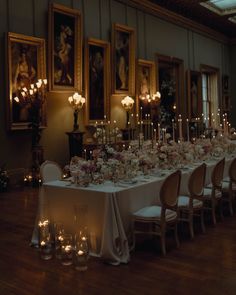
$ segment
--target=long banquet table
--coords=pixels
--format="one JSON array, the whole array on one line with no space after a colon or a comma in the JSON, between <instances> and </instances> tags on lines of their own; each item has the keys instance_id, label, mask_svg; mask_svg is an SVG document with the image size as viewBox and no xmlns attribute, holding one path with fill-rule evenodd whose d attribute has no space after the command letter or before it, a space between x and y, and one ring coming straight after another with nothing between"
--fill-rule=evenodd
<instances>
[{"instance_id":1,"label":"long banquet table","mask_svg":"<svg viewBox=\"0 0 236 295\"><path fill-rule=\"evenodd\" d=\"M128 263L130 256L129 252L130 250L129 244L132 236L131 219L132 213L145 206L152 204L160 204L159 191L164 178L173 171L166 170L152 175L146 176L140 176L129 182L121 182L114 184L108 181L102 184L91 184L87 187L81 187L64 180L44 183L40 189L39 198L39 207L37 221L46 218L56 221L61 221L67 223L73 223L74 208L87 208L87 225L89 230L91 243L91 254L98 256L111 264ZM188 190L187 188L188 178L192 171L199 164L191 165L182 169L182 176L181 181L180 194L186 194ZM215 164L219 159L206 161L207 167L206 184L210 184L210 178L211 172ZM233 156L232 154L226 161L224 177L228 177L228 169ZM32 239L33 244L37 243L37 226L35 228ZM58 212L63 212L62 216Z\"/></svg>"}]
</instances>

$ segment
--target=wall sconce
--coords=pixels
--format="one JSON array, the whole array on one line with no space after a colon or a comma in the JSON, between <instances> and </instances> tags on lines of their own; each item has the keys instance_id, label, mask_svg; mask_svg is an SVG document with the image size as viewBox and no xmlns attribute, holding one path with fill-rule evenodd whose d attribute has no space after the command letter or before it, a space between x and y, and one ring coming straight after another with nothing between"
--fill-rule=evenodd
<instances>
[{"instance_id":1,"label":"wall sconce","mask_svg":"<svg viewBox=\"0 0 236 295\"><path fill-rule=\"evenodd\" d=\"M79 94L76 91L73 95L68 98L68 100L71 106L74 110L74 120L73 131L75 131L79 129L78 120L78 114L79 112L82 108L85 102L86 101L84 97L83 97Z\"/></svg>"},{"instance_id":2,"label":"wall sconce","mask_svg":"<svg viewBox=\"0 0 236 295\"><path fill-rule=\"evenodd\" d=\"M127 96L125 97L123 98L125 99L122 99L121 103L125 110L126 110L127 114L127 120L126 124L128 128L129 122L129 113L133 107L134 103L134 99L132 97L128 96Z\"/></svg>"}]
</instances>

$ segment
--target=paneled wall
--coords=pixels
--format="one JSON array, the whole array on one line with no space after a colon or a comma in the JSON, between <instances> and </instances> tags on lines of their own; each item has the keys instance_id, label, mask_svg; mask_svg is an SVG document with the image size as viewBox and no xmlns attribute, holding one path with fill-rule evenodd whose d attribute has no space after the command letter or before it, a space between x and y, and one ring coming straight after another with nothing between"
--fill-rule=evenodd
<instances>
[{"instance_id":1,"label":"paneled wall","mask_svg":"<svg viewBox=\"0 0 236 295\"><path fill-rule=\"evenodd\" d=\"M199 69L200 64L206 64L220 68L221 74L230 74L229 47L216 41L158 18L150 14L146 13L122 3L117 0L56 0L57 3L73 8L81 10L83 17L83 26L84 38L91 37L102 39L110 41L111 31L111 26L113 22L129 25L135 28L137 38L136 57L153 60L156 53L164 54L183 59L185 70L189 68L195 70ZM5 116L6 102L6 81L4 65L5 61L4 40L6 31L10 31L45 38L47 41L48 27L48 6L50 1L46 0L0 0L0 39L1 43L0 50L0 63L2 66L0 73L0 166L3 162L7 162L7 168L20 167L30 167L30 136L29 132L17 131L11 133L7 133L6 128ZM63 94L59 93L49 93L47 106L48 126L43 132L42 143L45 150L45 159L50 159L59 162L62 166L69 160L67 138L65 134L66 131L71 131L73 123L73 116L72 111L67 102L68 93ZM119 121L122 128L125 123L125 114L120 104L120 98L116 97L111 97L111 119ZM83 123L83 117L80 113L79 121L81 128L84 128ZM185 97L182 97L183 106L186 106ZM234 62L235 64L235 49L234 51Z\"/></svg>"}]
</instances>

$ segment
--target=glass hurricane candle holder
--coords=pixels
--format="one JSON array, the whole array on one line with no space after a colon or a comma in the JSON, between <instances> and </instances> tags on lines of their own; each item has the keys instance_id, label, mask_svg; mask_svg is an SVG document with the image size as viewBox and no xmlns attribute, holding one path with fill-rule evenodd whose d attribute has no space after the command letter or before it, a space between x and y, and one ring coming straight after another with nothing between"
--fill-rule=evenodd
<instances>
[{"instance_id":1,"label":"glass hurricane candle holder","mask_svg":"<svg viewBox=\"0 0 236 295\"><path fill-rule=\"evenodd\" d=\"M73 242L72 235L70 234L65 234L62 236L61 245L61 263L64 265L71 265L73 262Z\"/></svg>"},{"instance_id":2,"label":"glass hurricane candle holder","mask_svg":"<svg viewBox=\"0 0 236 295\"><path fill-rule=\"evenodd\" d=\"M62 244L64 237L65 232L64 231L64 227L62 223L59 222L54 224L55 241L55 254L56 258L61 259L61 250Z\"/></svg>"},{"instance_id":3,"label":"glass hurricane candle holder","mask_svg":"<svg viewBox=\"0 0 236 295\"><path fill-rule=\"evenodd\" d=\"M45 221L39 221L38 225L39 239L39 243L40 255L42 259L47 260L51 259L53 255L52 240L51 235L49 221L47 220L43 220Z\"/></svg>"},{"instance_id":4,"label":"glass hurricane candle holder","mask_svg":"<svg viewBox=\"0 0 236 295\"><path fill-rule=\"evenodd\" d=\"M87 264L89 253L88 241L86 237L84 235L83 237L79 237L76 241L75 250L75 268L80 271L86 271L88 267Z\"/></svg>"}]
</instances>

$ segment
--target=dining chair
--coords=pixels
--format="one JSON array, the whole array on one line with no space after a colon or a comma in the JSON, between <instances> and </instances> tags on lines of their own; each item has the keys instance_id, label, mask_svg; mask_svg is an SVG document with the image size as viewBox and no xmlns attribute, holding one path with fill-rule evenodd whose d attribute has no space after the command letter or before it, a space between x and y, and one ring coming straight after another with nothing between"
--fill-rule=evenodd
<instances>
[{"instance_id":1,"label":"dining chair","mask_svg":"<svg viewBox=\"0 0 236 295\"><path fill-rule=\"evenodd\" d=\"M54 180L58 180L62 179L63 173L61 168L56 162L52 161L49 161L47 160L41 164L40 169L40 175L43 183L46 182L52 181Z\"/></svg>"},{"instance_id":2,"label":"dining chair","mask_svg":"<svg viewBox=\"0 0 236 295\"><path fill-rule=\"evenodd\" d=\"M178 210L177 202L179 193L180 182L181 178L181 171L177 170L166 178L163 183L160 190L160 199L161 205L152 205L141 209L134 213L133 214L133 231L134 247L135 245L135 234L147 234L156 235L160 236L162 253L164 256L166 253L166 241L165 236L168 229L174 230L175 234L175 240L178 248L179 246L179 242L177 229L178 217L179 217ZM149 224L149 230L136 229L139 224L139 228L143 224Z\"/></svg>"},{"instance_id":3,"label":"dining chair","mask_svg":"<svg viewBox=\"0 0 236 295\"><path fill-rule=\"evenodd\" d=\"M212 171L211 176L211 184L204 188L203 198L204 200L204 208L205 210L209 210L211 211L212 219L214 226L216 223L216 209L217 205L219 206L221 219L223 220L222 203L221 204L222 198L222 185L223 177L225 162L225 158L224 158L217 162Z\"/></svg>"},{"instance_id":4,"label":"dining chair","mask_svg":"<svg viewBox=\"0 0 236 295\"><path fill-rule=\"evenodd\" d=\"M223 202L227 202L229 206L229 211L231 216L233 216L233 202L235 198L236 188L236 158L234 158L230 165L229 170L229 177L228 179L223 181L222 184L222 200Z\"/></svg>"},{"instance_id":5,"label":"dining chair","mask_svg":"<svg viewBox=\"0 0 236 295\"><path fill-rule=\"evenodd\" d=\"M194 234L193 221L194 216L200 216L202 232L205 232L204 218L203 201L203 194L205 181L206 171L206 165L205 163L195 168L191 174L188 181L188 195L180 195L178 199L178 205L180 212L180 216L179 220L188 223L191 237L192 240L194 238Z\"/></svg>"}]
</instances>

